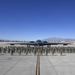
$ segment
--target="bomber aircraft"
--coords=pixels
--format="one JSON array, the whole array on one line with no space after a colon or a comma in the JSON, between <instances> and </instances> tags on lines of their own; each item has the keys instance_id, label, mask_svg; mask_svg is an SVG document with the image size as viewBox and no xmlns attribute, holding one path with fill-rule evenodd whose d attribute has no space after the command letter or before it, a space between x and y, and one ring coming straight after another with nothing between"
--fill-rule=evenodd
<instances>
[{"instance_id":1,"label":"bomber aircraft","mask_svg":"<svg viewBox=\"0 0 75 75\"><path fill-rule=\"evenodd\" d=\"M55 43L57 42L53 43L52 43L45 41L38 40L36 41L32 41L25 43L27 42L23 42L13 43L9 43L7 44L14 45L34 45L38 46L49 45L56 45L60 44L63 45L67 45L71 43L64 43L66 42L62 43L61 42L59 43Z\"/></svg>"}]
</instances>

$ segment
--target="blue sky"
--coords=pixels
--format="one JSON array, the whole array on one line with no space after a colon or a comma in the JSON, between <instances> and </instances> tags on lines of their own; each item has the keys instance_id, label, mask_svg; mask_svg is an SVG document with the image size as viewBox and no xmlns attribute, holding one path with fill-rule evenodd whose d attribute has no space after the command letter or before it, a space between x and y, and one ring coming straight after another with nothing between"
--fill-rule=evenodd
<instances>
[{"instance_id":1,"label":"blue sky","mask_svg":"<svg viewBox=\"0 0 75 75\"><path fill-rule=\"evenodd\" d=\"M44 39L52 37L65 38L75 38L75 0L0 0L0 39L4 39L17 40L31 40Z\"/></svg>"}]
</instances>

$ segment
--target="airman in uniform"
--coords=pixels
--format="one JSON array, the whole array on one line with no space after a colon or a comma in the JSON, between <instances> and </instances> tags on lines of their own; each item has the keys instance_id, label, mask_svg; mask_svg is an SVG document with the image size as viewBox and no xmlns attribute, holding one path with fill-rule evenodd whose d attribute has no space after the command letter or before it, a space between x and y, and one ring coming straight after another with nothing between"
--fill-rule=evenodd
<instances>
[{"instance_id":1,"label":"airman in uniform","mask_svg":"<svg viewBox=\"0 0 75 75\"><path fill-rule=\"evenodd\" d=\"M11 50L11 54L12 56L14 52L12 48Z\"/></svg>"},{"instance_id":2,"label":"airman in uniform","mask_svg":"<svg viewBox=\"0 0 75 75\"><path fill-rule=\"evenodd\" d=\"M55 52L55 48L53 48L52 53L53 56Z\"/></svg>"},{"instance_id":3,"label":"airman in uniform","mask_svg":"<svg viewBox=\"0 0 75 75\"><path fill-rule=\"evenodd\" d=\"M63 46L60 50L60 55L62 55L63 51Z\"/></svg>"},{"instance_id":4,"label":"airman in uniform","mask_svg":"<svg viewBox=\"0 0 75 75\"><path fill-rule=\"evenodd\" d=\"M1 46L0 48L0 54L1 52Z\"/></svg>"}]
</instances>

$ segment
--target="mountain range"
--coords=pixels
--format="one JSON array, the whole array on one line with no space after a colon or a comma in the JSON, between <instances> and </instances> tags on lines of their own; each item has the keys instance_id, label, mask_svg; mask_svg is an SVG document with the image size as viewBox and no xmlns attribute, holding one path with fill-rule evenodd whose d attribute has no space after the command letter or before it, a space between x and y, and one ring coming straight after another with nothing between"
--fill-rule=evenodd
<instances>
[{"instance_id":1,"label":"mountain range","mask_svg":"<svg viewBox=\"0 0 75 75\"><path fill-rule=\"evenodd\" d=\"M75 43L75 39L69 38L56 38L55 37L51 38L43 39L44 41L53 42L64 42Z\"/></svg>"},{"instance_id":2,"label":"mountain range","mask_svg":"<svg viewBox=\"0 0 75 75\"><path fill-rule=\"evenodd\" d=\"M44 39L41 41L53 42L64 42L75 43L75 39L69 38L57 38L53 37L51 38ZM14 40L6 40L0 39L0 42L28 42L26 41Z\"/></svg>"}]
</instances>

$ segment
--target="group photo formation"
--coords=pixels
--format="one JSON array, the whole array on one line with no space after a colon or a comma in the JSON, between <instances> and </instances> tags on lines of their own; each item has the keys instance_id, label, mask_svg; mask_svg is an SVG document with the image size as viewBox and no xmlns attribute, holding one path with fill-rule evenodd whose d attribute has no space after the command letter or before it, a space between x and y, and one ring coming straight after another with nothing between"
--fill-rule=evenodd
<instances>
[{"instance_id":1,"label":"group photo formation","mask_svg":"<svg viewBox=\"0 0 75 75\"><path fill-rule=\"evenodd\" d=\"M46 41L37 40L36 42L32 41L31 41L28 43L23 43L25 42L21 43L7 43L7 46L1 47L0 48L0 53L9 53L11 55L37 55L38 53L38 49L40 51L40 55L47 55L45 56L50 55L56 55L58 52L61 56L62 55L66 53L75 53L75 47L74 46L70 47L72 46L67 46L68 44L72 44L70 43L49 43ZM18 45L17 46L17 44L18 44ZM20 45L21 44L23 45ZM25 44L25 45L24 46L24 44ZM53 45L54 45L54 46L53 47Z\"/></svg>"}]
</instances>

